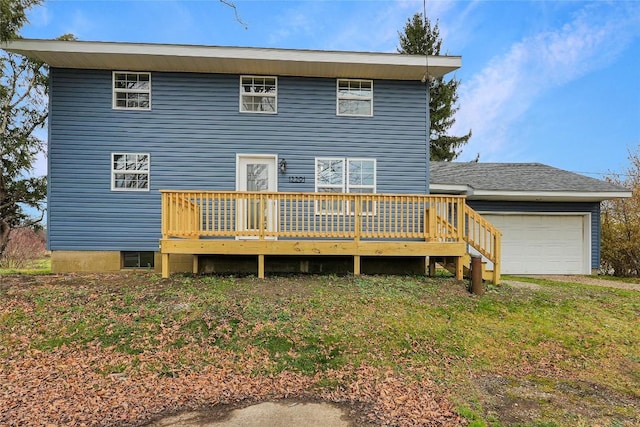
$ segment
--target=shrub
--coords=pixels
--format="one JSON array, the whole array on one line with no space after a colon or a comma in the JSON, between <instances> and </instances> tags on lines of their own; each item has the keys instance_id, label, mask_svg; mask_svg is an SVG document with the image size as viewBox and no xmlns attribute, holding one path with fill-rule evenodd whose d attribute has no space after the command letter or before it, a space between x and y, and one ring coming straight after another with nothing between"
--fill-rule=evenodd
<instances>
[{"instance_id":1,"label":"shrub","mask_svg":"<svg viewBox=\"0 0 640 427\"><path fill-rule=\"evenodd\" d=\"M25 268L31 261L42 258L46 252L46 246L45 239L41 233L35 231L31 228L16 228L11 231L9 237L9 241L5 251L0 261L0 268Z\"/></svg>"},{"instance_id":2,"label":"shrub","mask_svg":"<svg viewBox=\"0 0 640 427\"><path fill-rule=\"evenodd\" d=\"M601 249L602 269L606 273L618 276L640 276L640 150L629 154L631 165L624 175L612 175L606 178L609 182L629 188L632 192L632 198L607 200L602 204L602 225L601 234L602 244Z\"/></svg>"}]
</instances>

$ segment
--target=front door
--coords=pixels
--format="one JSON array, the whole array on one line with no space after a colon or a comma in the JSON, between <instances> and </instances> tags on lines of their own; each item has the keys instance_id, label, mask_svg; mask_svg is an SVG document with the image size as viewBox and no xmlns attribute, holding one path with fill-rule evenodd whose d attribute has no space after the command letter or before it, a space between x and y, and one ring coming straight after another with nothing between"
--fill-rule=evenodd
<instances>
[{"instance_id":1,"label":"front door","mask_svg":"<svg viewBox=\"0 0 640 427\"><path fill-rule=\"evenodd\" d=\"M237 155L237 191L262 192L277 192L277 155ZM245 198L241 197L238 202L237 229L242 232L249 231L256 232L238 237L245 238L258 238L261 230L275 232L277 228L276 215L277 202L275 200L261 199L254 196L249 196Z\"/></svg>"}]
</instances>

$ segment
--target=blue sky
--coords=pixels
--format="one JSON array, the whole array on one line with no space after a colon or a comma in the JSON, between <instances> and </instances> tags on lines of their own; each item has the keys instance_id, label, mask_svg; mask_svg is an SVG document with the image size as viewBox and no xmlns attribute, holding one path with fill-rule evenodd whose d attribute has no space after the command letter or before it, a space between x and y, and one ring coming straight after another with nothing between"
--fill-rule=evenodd
<instances>
[{"instance_id":1,"label":"blue sky","mask_svg":"<svg viewBox=\"0 0 640 427\"><path fill-rule=\"evenodd\" d=\"M444 0L427 2L427 14L433 22L438 19L443 40L443 53L462 56L462 68L454 74L461 82L458 93L460 109L452 133L460 135L472 128L473 136L458 160L471 160L479 153L482 162L538 162L599 177L596 173L621 172L628 166L627 153L640 147L640 1L532 1ZM29 38L53 38L65 33L73 33L79 40L167 43L362 51L396 52L399 32L412 14L423 11L423 1L235 1L240 19L247 24L247 29L236 20L233 9L219 1L138 0L134 1L49 0L29 13L30 23L22 29L22 36Z\"/></svg>"}]
</instances>

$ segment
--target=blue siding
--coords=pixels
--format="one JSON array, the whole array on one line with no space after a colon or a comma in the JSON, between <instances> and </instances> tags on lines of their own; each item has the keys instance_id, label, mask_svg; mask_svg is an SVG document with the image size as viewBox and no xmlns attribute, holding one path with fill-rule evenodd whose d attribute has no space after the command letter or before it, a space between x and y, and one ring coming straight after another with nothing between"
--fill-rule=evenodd
<instances>
[{"instance_id":1,"label":"blue siding","mask_svg":"<svg viewBox=\"0 0 640 427\"><path fill-rule=\"evenodd\" d=\"M538 213L555 212L560 213L564 212L591 213L591 269L597 269L600 265L600 202L581 202L577 203L561 202L526 202L488 201L468 200L467 204L475 210L482 212L509 212Z\"/></svg>"},{"instance_id":2,"label":"blue siding","mask_svg":"<svg viewBox=\"0 0 640 427\"><path fill-rule=\"evenodd\" d=\"M156 250L160 236L160 189L235 190L236 153L276 154L287 161L287 174L279 174L279 191L314 191L314 158L320 156L377 158L377 191L381 193L425 193L428 169L426 143L426 101L424 85L418 82L374 81L374 116L365 118L336 116L336 79L283 77L278 78L278 115L239 113L239 75L169 73L152 73L152 111L112 110L111 71L52 69L51 74L51 96L49 150L49 242L51 250ZM151 154L150 192L114 192L110 190L110 157L112 152L141 152ZM288 176L305 176L305 184L289 184Z\"/></svg>"}]
</instances>

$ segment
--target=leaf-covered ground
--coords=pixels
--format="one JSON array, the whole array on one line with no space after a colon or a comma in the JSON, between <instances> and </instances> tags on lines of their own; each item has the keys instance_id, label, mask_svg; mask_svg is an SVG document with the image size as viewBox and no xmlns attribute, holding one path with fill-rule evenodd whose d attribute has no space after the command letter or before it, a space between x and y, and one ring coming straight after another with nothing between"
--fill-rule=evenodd
<instances>
[{"instance_id":1,"label":"leaf-covered ground","mask_svg":"<svg viewBox=\"0 0 640 427\"><path fill-rule=\"evenodd\" d=\"M109 275L0 275L0 425L143 425L162 415L192 409L289 398L337 402L349 407L358 425L528 425L532 426L577 425L628 426L640 424L640 292L545 282L537 289L518 289L507 286L491 287L481 299L468 294L464 286L451 280L416 277L347 277L325 276L279 277L269 279L174 276L166 281L149 272Z\"/></svg>"}]
</instances>

